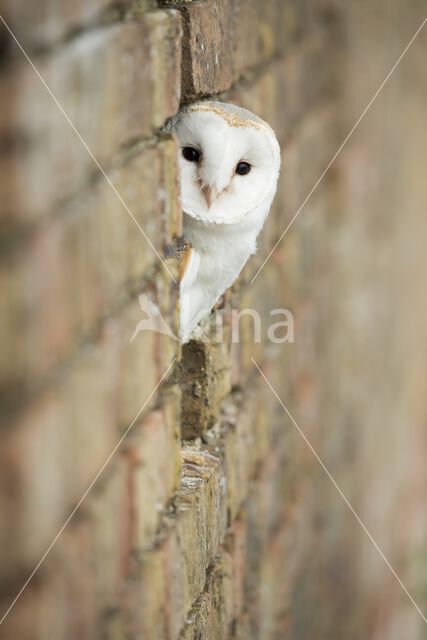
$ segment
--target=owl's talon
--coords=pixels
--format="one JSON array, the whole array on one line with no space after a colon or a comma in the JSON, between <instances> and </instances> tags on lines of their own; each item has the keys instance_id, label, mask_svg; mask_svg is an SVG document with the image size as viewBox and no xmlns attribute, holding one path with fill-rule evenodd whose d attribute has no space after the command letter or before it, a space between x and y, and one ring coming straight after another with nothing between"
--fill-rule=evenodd
<instances>
[{"instance_id":1,"label":"owl's talon","mask_svg":"<svg viewBox=\"0 0 427 640\"><path fill-rule=\"evenodd\" d=\"M191 245L185 238L181 237L176 237L174 241L165 248L164 254L165 258L173 258L177 259L181 261L185 252L191 249Z\"/></svg>"}]
</instances>

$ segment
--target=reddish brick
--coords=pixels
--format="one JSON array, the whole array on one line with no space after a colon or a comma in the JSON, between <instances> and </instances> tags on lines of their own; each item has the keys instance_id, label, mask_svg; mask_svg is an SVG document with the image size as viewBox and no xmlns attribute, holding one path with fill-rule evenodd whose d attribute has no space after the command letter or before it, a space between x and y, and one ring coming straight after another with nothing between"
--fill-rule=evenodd
<instances>
[{"instance_id":1,"label":"reddish brick","mask_svg":"<svg viewBox=\"0 0 427 640\"><path fill-rule=\"evenodd\" d=\"M288 47L295 37L296 23L295 9L293 2L278 0L270 0L261 7L255 0L235 0L231 3L224 0L209 0L203 3L174 0L163 0L161 4L177 7L182 14L184 25L183 54L183 98L188 100L226 90L240 76L252 67L257 67L281 53Z\"/></svg>"},{"instance_id":2,"label":"reddish brick","mask_svg":"<svg viewBox=\"0 0 427 640\"><path fill-rule=\"evenodd\" d=\"M229 88L234 78L233 61L234 25L232 17L232 5L226 0L211 0L203 3L182 3L178 5L183 18L184 37L183 42L182 77L183 84L182 89L183 99L189 100L199 96L218 92Z\"/></svg>"}]
</instances>

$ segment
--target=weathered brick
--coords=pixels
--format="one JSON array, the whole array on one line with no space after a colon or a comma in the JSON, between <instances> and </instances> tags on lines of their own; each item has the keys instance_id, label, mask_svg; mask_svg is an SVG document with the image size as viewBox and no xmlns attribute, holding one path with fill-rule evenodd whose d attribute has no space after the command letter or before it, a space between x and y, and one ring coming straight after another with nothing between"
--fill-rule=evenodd
<instances>
[{"instance_id":1,"label":"weathered brick","mask_svg":"<svg viewBox=\"0 0 427 640\"><path fill-rule=\"evenodd\" d=\"M286 592L282 584L280 567L290 564L284 551L284 544L289 544L288 537L282 535L278 537L275 533L279 517L283 516L283 507L280 497L282 470L277 458L271 450L260 474L256 474L255 481L246 485L246 495L248 499L249 513L242 511L229 529L224 543L218 556L207 572L205 588L196 601L188 617L180 638L198 638L197 634L207 638L217 638L228 637L228 632L232 638L244 621L244 628L251 628L252 637L258 637L257 633L263 633L262 637L268 637L268 631L277 619L282 625L287 605L280 597ZM260 587L266 579L271 587L267 590ZM264 560L267 553L269 560Z\"/></svg>"},{"instance_id":2,"label":"weathered brick","mask_svg":"<svg viewBox=\"0 0 427 640\"><path fill-rule=\"evenodd\" d=\"M114 464L108 475L108 480L102 490L95 489L87 498L76 516L64 531L42 566L40 573L26 589L6 620L5 629L14 629L16 633L4 637L20 637L41 640L54 632L57 639L76 634L84 638L97 637L99 624L107 608L115 605L123 578L128 567L130 550L129 523L130 509L126 499L127 479L123 466Z\"/></svg>"},{"instance_id":3,"label":"weathered brick","mask_svg":"<svg viewBox=\"0 0 427 640\"><path fill-rule=\"evenodd\" d=\"M67 622L67 632L86 638L97 636L101 620L106 611L116 606L125 576L129 570L130 562L130 522L131 514L128 496L127 475L122 460L118 459L112 462L106 481L101 489L97 486L82 505L76 516L64 532L51 561L53 572L56 566L60 566L64 582L65 597L68 611Z\"/></svg>"},{"instance_id":4,"label":"weathered brick","mask_svg":"<svg viewBox=\"0 0 427 640\"><path fill-rule=\"evenodd\" d=\"M232 617L232 590L230 556L223 548L221 554L209 568L206 577L206 582L204 590L196 601L191 611L188 615L185 626L180 635L180 640L194 640L198 638L205 638L213 640L217 638L227 638Z\"/></svg>"},{"instance_id":5,"label":"weathered brick","mask_svg":"<svg viewBox=\"0 0 427 640\"><path fill-rule=\"evenodd\" d=\"M206 567L213 561L225 534L226 522L226 482L222 465L219 459L205 451L198 452L193 450L183 449L182 453L183 461L183 473L181 493L188 497L192 492L192 483L194 478L200 478L205 482L204 490L197 508L200 513L201 523L205 528L199 527L199 532L206 540Z\"/></svg>"},{"instance_id":6,"label":"weathered brick","mask_svg":"<svg viewBox=\"0 0 427 640\"><path fill-rule=\"evenodd\" d=\"M1 315L3 326L1 334L3 355L0 378L3 385L8 381L8 386L22 384L28 389L70 352L75 342L92 331L101 318L111 314L127 297L125 287L129 281L135 283L147 281L149 274L158 271L156 282L146 293L160 308L165 320L176 334L175 314L177 291L171 291L171 277L162 266L158 257L108 184L102 179L76 203L70 205L62 217L47 221L25 240L25 255L17 253L5 257L0 267L0 278L2 282L4 311ZM176 164L175 143L166 138L155 148L146 149L112 172L112 178L133 215L160 255L172 236L180 233L180 217L172 177ZM178 345L168 339L149 332L137 336L127 350L130 358L140 350L144 341L158 349L158 359L167 367ZM138 304L136 291L133 304L121 325L124 352L138 322L144 315ZM146 384L154 386L153 378L148 378ZM173 273L174 265L168 264L168 270ZM20 333L14 331L18 322ZM163 197L167 191L171 198Z\"/></svg>"},{"instance_id":7,"label":"weathered brick","mask_svg":"<svg viewBox=\"0 0 427 640\"><path fill-rule=\"evenodd\" d=\"M172 585L170 606L171 606L170 632L172 637L176 638L184 624L185 616L204 587L207 567L215 556L223 534L220 523L225 523L225 503L222 499L222 488L220 484L220 467L218 462L208 456L194 456L190 457L194 462L184 464L182 485L177 504L177 519L172 523L173 527L168 537L168 550Z\"/></svg>"},{"instance_id":8,"label":"weathered brick","mask_svg":"<svg viewBox=\"0 0 427 640\"><path fill-rule=\"evenodd\" d=\"M130 343L131 338L135 333L139 323L144 320L145 314L140 307L136 298L117 319L111 321L119 338L119 345L116 382L117 386L117 417L119 429L124 431L134 419L144 404L146 410L154 406L157 400L156 395L152 393L161 378L176 356L176 349L180 346L177 341L159 333L153 329L140 331ZM179 411L176 407L173 412L172 421L179 422ZM172 366L170 373L174 370Z\"/></svg>"},{"instance_id":9,"label":"weathered brick","mask_svg":"<svg viewBox=\"0 0 427 640\"><path fill-rule=\"evenodd\" d=\"M166 281L161 287L167 297L167 288L171 283L171 276L160 263L166 245L170 242L173 235L180 233L181 226L177 195L173 190L170 174L174 172L176 159L175 144L170 140L164 140L158 146L145 149L111 172L112 182L129 210L123 204L103 178L87 195L83 200L70 206L68 215L70 231L70 260L75 260L71 270L77 273L74 295L78 298L81 305L81 324L86 330L90 328L96 318L112 309L125 293L124 287L130 280L134 286L148 280L155 270L167 275ZM173 274L173 267L169 264L169 272ZM170 198L163 197L166 192L170 194Z\"/></svg>"},{"instance_id":10,"label":"weathered brick","mask_svg":"<svg viewBox=\"0 0 427 640\"><path fill-rule=\"evenodd\" d=\"M261 8L255 0L234 0L230 3L223 0L209 0L205 2L192 2L176 0L162 0L163 5L176 7L182 12L184 27L183 50L183 98L188 100L228 89L235 80L249 69L259 66L283 52L295 38L296 22L294 3L288 1L270 0Z\"/></svg>"},{"instance_id":11,"label":"weathered brick","mask_svg":"<svg viewBox=\"0 0 427 640\"><path fill-rule=\"evenodd\" d=\"M204 587L207 568L215 556L224 534L225 522L225 504L221 482L221 467L219 461L210 455L199 452L186 451L184 455L183 476L175 507L175 514L167 517L154 548L143 553L137 562L133 579L128 582L123 602L124 612L123 626L131 633L138 636L176 639L184 625L187 614Z\"/></svg>"},{"instance_id":12,"label":"weathered brick","mask_svg":"<svg viewBox=\"0 0 427 640\"><path fill-rule=\"evenodd\" d=\"M156 11L143 15L140 22L109 26L84 35L59 49L54 55L34 61L44 79L96 159L103 166L109 164L118 149L140 138L149 136L177 111L179 102L180 58L178 43L180 38L179 14L168 11ZM0 86L0 95L4 101L5 117L2 122L1 135L7 135L8 139L21 138L33 144L30 156L22 161L30 173L23 192L16 191L16 183L25 177L21 163L10 166L11 182L7 186L2 218L16 216L25 219L40 215L71 194L99 169L33 71L25 60L10 67ZM3 153L2 164L9 163ZM47 185L41 191L40 184ZM12 108L18 102L19 108Z\"/></svg>"},{"instance_id":13,"label":"weathered brick","mask_svg":"<svg viewBox=\"0 0 427 640\"><path fill-rule=\"evenodd\" d=\"M230 336L229 327L224 327L223 339L217 341L214 337L212 341L192 340L183 347L181 360L177 373L181 375L182 403L182 434L184 438L194 438L204 433L206 429L212 426L218 416L219 404L231 389ZM213 327L209 327L211 331L210 336L215 335ZM210 319L203 326L209 325Z\"/></svg>"},{"instance_id":14,"label":"weathered brick","mask_svg":"<svg viewBox=\"0 0 427 640\"><path fill-rule=\"evenodd\" d=\"M3 438L2 457L2 489L3 513L8 515L2 531L4 548L12 548L2 565L5 574L27 570L43 552L61 524L107 458L117 441L115 372L116 344L106 336L95 346L87 347L65 377L58 382L56 389L42 395L37 402L29 406L27 411L8 426ZM10 486L15 486L17 495L11 494Z\"/></svg>"},{"instance_id":15,"label":"weathered brick","mask_svg":"<svg viewBox=\"0 0 427 640\"><path fill-rule=\"evenodd\" d=\"M182 15L183 21L182 96L184 100L189 100L199 96L218 92L229 88L233 80L233 53L234 27L232 17L232 5L226 0L210 0L206 2L182 3L177 4Z\"/></svg>"},{"instance_id":16,"label":"weathered brick","mask_svg":"<svg viewBox=\"0 0 427 640\"><path fill-rule=\"evenodd\" d=\"M2 298L2 329L1 338L2 346L1 383L10 387L24 381L27 387L30 378L45 371L66 352L72 335L72 301L67 294L67 283L69 276L63 257L65 240L64 228L59 224L53 224L37 233L27 248L24 256L18 255L2 260L0 268L0 277L4 294Z\"/></svg>"},{"instance_id":17,"label":"weathered brick","mask_svg":"<svg viewBox=\"0 0 427 640\"><path fill-rule=\"evenodd\" d=\"M62 39L71 35L82 28L92 28L100 22L120 17L130 11L134 6L133 0L79 0L75 1L65 0L59 3L54 0L42 0L36 7L21 0L13 2L7 0L3 3L5 17L16 36L23 45L28 48L52 46ZM146 10L155 8L155 0L139 0L139 9Z\"/></svg>"},{"instance_id":18,"label":"weathered brick","mask_svg":"<svg viewBox=\"0 0 427 640\"><path fill-rule=\"evenodd\" d=\"M12 548L3 564L4 575L25 571L35 563L72 508L108 457L119 439L118 418L123 402L118 381L123 375L121 358L120 338L112 326L108 325L95 344L86 347L58 383L55 390L42 397L16 422L8 426L3 438L2 456L2 512L8 516L2 531L3 548ZM177 420L178 414L177 399L172 388L163 392L164 417L161 426L163 456L166 451L170 477L162 476L165 487L165 496L172 493L179 470ZM146 355L133 375L139 375L139 385L134 385L138 412L160 378L155 379L156 369L154 369L152 388L144 389L142 382L148 371ZM15 493L11 491L10 486L15 486ZM129 427L130 420L123 427Z\"/></svg>"},{"instance_id":19,"label":"weathered brick","mask_svg":"<svg viewBox=\"0 0 427 640\"><path fill-rule=\"evenodd\" d=\"M134 550L141 551L153 543L156 531L159 525L161 515L171 498L179 483L180 478L179 449L179 443L173 425L168 422L164 412L160 410L153 410L132 431L124 446L124 455L127 462L129 491L131 495L132 526L131 541Z\"/></svg>"},{"instance_id":20,"label":"weathered brick","mask_svg":"<svg viewBox=\"0 0 427 640\"><path fill-rule=\"evenodd\" d=\"M176 142L167 135L155 145L136 157L129 160L122 169L111 175L113 183L146 235L157 251L163 257L165 247L172 241L172 237L182 235L182 222L177 179L178 174ZM128 278L139 280L144 277L147 269L159 259L143 235L132 220L132 224L127 224L128 233L126 254L128 265ZM124 210L125 217L130 215ZM114 205L113 210L118 208Z\"/></svg>"},{"instance_id":21,"label":"weathered brick","mask_svg":"<svg viewBox=\"0 0 427 640\"><path fill-rule=\"evenodd\" d=\"M64 423L61 399L52 394L30 410L19 424L2 434L1 465L1 510L2 516L1 539L1 548L8 551L2 554L2 577L4 581L12 581L13 587L15 575L21 577L32 569L46 549L62 523L61 518L65 516L64 501L65 479L63 473L64 452L67 441L67 427Z\"/></svg>"},{"instance_id":22,"label":"weathered brick","mask_svg":"<svg viewBox=\"0 0 427 640\"><path fill-rule=\"evenodd\" d=\"M180 640L193 640L198 637L204 638L210 640L215 637L213 634L210 622L210 616L212 611L210 595L204 591L197 599L191 611L188 616L186 625L179 636Z\"/></svg>"}]
</instances>

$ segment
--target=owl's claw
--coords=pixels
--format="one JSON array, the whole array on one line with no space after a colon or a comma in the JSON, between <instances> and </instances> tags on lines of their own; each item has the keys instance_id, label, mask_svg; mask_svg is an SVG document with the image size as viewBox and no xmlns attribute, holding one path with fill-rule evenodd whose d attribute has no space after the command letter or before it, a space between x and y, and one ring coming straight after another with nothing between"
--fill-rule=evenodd
<instances>
[{"instance_id":1,"label":"owl's claw","mask_svg":"<svg viewBox=\"0 0 427 640\"><path fill-rule=\"evenodd\" d=\"M165 252L165 258L173 258L177 259L181 261L186 251L192 248L190 243L186 239L182 237L174 238L174 241L166 247Z\"/></svg>"}]
</instances>

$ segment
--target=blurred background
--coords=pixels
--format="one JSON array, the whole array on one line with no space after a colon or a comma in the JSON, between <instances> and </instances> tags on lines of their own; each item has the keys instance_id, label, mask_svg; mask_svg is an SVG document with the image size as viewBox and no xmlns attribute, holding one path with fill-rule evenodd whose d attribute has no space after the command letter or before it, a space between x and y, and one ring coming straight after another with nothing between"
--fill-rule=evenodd
<instances>
[{"instance_id":1,"label":"blurred background","mask_svg":"<svg viewBox=\"0 0 427 640\"><path fill-rule=\"evenodd\" d=\"M0 5L0 404L0 637L7 639L191 639L248 638L304 640L417 640L427 636L427 311L425 277L427 270L427 160L426 5L424 1L246 0L42 0L37 3L3 0ZM221 316L225 327L224 342L194 341L184 349L165 335L145 331L129 342L142 313L137 297L142 292L155 301L170 326L177 328L177 264L158 260L173 237L182 234L176 141L162 129L183 103L211 97L240 104L265 118L277 132L284 158L277 198L261 237L259 250L211 320ZM267 323L272 308L289 308L295 319L295 343L254 343L250 318L243 318L239 344L231 343L231 309L255 308ZM279 402L250 359L254 357L284 405ZM339 491L299 432L300 428L338 486ZM279 244L252 284L252 279L279 238Z\"/></svg>"}]
</instances>

